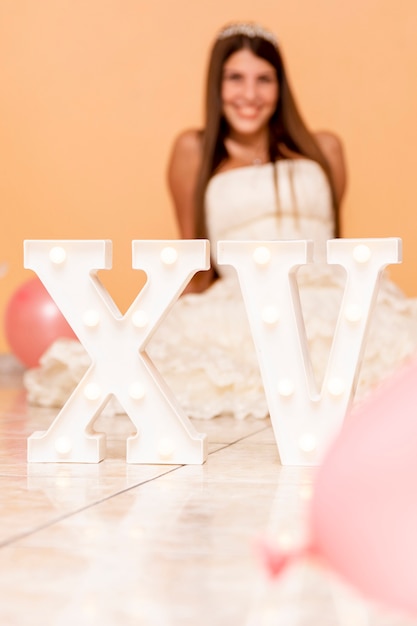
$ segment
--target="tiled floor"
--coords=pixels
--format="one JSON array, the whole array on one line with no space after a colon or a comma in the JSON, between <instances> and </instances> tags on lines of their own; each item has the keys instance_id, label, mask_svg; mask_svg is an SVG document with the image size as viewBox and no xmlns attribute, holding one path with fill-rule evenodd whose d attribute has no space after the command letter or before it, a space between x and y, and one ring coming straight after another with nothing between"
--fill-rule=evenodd
<instances>
[{"instance_id":1,"label":"tiled floor","mask_svg":"<svg viewBox=\"0 0 417 626\"><path fill-rule=\"evenodd\" d=\"M268 581L254 548L257 538L270 537L273 541L288 535L300 540L305 532L305 519L314 471L307 468L281 467L270 422L252 420L237 422L226 417L207 422L195 422L196 428L208 434L210 455L203 466L142 466L125 464L125 439L131 428L126 416L100 417L95 428L108 434L108 457L98 465L68 464L26 464L26 437L36 430L45 430L53 419L54 411L28 407L21 384L21 370L5 355L0 360L0 626L81 626L85 625L128 626L415 626L417 622L389 613L365 602L328 572L303 562L291 567L280 581Z\"/></svg>"}]
</instances>

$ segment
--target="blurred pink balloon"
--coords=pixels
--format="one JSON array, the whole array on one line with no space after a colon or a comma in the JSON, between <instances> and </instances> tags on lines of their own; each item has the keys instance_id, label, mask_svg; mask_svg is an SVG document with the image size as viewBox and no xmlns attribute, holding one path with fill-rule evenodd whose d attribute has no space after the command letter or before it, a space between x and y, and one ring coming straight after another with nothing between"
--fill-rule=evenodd
<instances>
[{"instance_id":1,"label":"blurred pink balloon","mask_svg":"<svg viewBox=\"0 0 417 626\"><path fill-rule=\"evenodd\" d=\"M18 288L11 298L6 308L5 315L5 336L13 353L25 366L32 367L38 365L39 359L45 351L56 339L62 337L77 338L55 303L39 279L33 278Z\"/></svg>"},{"instance_id":2,"label":"blurred pink balloon","mask_svg":"<svg viewBox=\"0 0 417 626\"><path fill-rule=\"evenodd\" d=\"M318 471L311 513L311 548L348 581L369 597L395 608L417 614L417 360L395 374L348 417L346 423Z\"/></svg>"}]
</instances>

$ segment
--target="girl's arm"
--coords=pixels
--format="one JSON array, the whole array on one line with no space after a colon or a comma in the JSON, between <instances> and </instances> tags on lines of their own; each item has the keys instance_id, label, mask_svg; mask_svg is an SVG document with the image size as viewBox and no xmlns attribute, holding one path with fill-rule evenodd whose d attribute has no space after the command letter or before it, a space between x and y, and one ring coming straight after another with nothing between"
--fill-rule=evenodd
<instances>
[{"instance_id":1,"label":"girl's arm","mask_svg":"<svg viewBox=\"0 0 417 626\"><path fill-rule=\"evenodd\" d=\"M195 216L195 198L197 179L201 162L201 137L197 130L188 130L179 135L174 144L168 167L168 182L176 213L181 239L192 239L196 237ZM204 291L214 280L214 271L212 270L202 272L198 272L186 288L184 293Z\"/></svg>"},{"instance_id":2,"label":"girl's arm","mask_svg":"<svg viewBox=\"0 0 417 626\"><path fill-rule=\"evenodd\" d=\"M340 204L343 198L345 192L347 175L344 155L343 146L339 138L333 133L323 131L315 134L315 137L321 149L329 164L332 173L337 201Z\"/></svg>"}]
</instances>

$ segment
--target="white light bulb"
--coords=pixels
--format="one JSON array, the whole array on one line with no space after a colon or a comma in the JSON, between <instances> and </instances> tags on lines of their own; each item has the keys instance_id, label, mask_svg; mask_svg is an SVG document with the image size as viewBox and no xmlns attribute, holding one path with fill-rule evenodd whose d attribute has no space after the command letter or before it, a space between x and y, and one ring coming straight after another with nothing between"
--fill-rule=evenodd
<instances>
[{"instance_id":1,"label":"white light bulb","mask_svg":"<svg viewBox=\"0 0 417 626\"><path fill-rule=\"evenodd\" d=\"M329 380L327 386L328 390L331 395L336 397L342 395L345 389L345 385L343 380L339 378L336 377Z\"/></svg>"},{"instance_id":2,"label":"white light bulb","mask_svg":"<svg viewBox=\"0 0 417 626\"><path fill-rule=\"evenodd\" d=\"M58 453L59 454L64 455L69 453L72 449L72 444L71 439L67 438L69 437L62 436L56 439L54 443L55 449Z\"/></svg>"},{"instance_id":3,"label":"white light bulb","mask_svg":"<svg viewBox=\"0 0 417 626\"><path fill-rule=\"evenodd\" d=\"M312 433L305 433L300 437L299 442L299 446L302 451L307 453L309 452L313 452L316 448L317 445L316 438Z\"/></svg>"},{"instance_id":4,"label":"white light bulb","mask_svg":"<svg viewBox=\"0 0 417 626\"><path fill-rule=\"evenodd\" d=\"M262 316L262 319L265 324L272 325L278 322L280 316L278 307L274 305L268 305L263 308L261 316Z\"/></svg>"},{"instance_id":5,"label":"white light bulb","mask_svg":"<svg viewBox=\"0 0 417 626\"><path fill-rule=\"evenodd\" d=\"M85 326L92 328L97 327L100 321L100 316L98 311L92 309L85 311L85 312L83 316L83 322Z\"/></svg>"},{"instance_id":6,"label":"white light bulb","mask_svg":"<svg viewBox=\"0 0 417 626\"><path fill-rule=\"evenodd\" d=\"M178 253L176 249L172 247L168 246L168 247L163 248L160 254L161 261L166 265L172 265L177 261L178 257Z\"/></svg>"},{"instance_id":7,"label":"white light bulb","mask_svg":"<svg viewBox=\"0 0 417 626\"><path fill-rule=\"evenodd\" d=\"M84 393L85 397L89 400L96 400L100 397L101 393L101 390L98 384L94 383L91 383L85 386Z\"/></svg>"},{"instance_id":8,"label":"white light bulb","mask_svg":"<svg viewBox=\"0 0 417 626\"><path fill-rule=\"evenodd\" d=\"M132 399L139 400L145 397L145 389L144 387L141 383L137 382L133 382L129 387L129 394Z\"/></svg>"},{"instance_id":9,"label":"white light bulb","mask_svg":"<svg viewBox=\"0 0 417 626\"><path fill-rule=\"evenodd\" d=\"M371 257L371 252L370 248L366 245L364 244L356 245L353 251L353 259L359 263L364 263L368 262Z\"/></svg>"},{"instance_id":10,"label":"white light bulb","mask_svg":"<svg viewBox=\"0 0 417 626\"><path fill-rule=\"evenodd\" d=\"M287 397L291 396L294 392L295 388L293 380L289 378L283 378L279 381L278 386L278 393L282 396Z\"/></svg>"},{"instance_id":11,"label":"white light bulb","mask_svg":"<svg viewBox=\"0 0 417 626\"><path fill-rule=\"evenodd\" d=\"M49 253L49 257L52 263L58 265L59 265L65 262L67 255L66 251L63 247L59 246L56 246L52 247Z\"/></svg>"},{"instance_id":12,"label":"white light bulb","mask_svg":"<svg viewBox=\"0 0 417 626\"><path fill-rule=\"evenodd\" d=\"M173 453L175 448L173 443L171 439L167 438L163 438L159 440L158 447L158 453L160 457L166 459L171 457Z\"/></svg>"},{"instance_id":13,"label":"white light bulb","mask_svg":"<svg viewBox=\"0 0 417 626\"><path fill-rule=\"evenodd\" d=\"M143 328L147 325L149 321L149 317L147 313L143 310L138 310L133 313L132 317L132 321L133 325L137 328Z\"/></svg>"},{"instance_id":14,"label":"white light bulb","mask_svg":"<svg viewBox=\"0 0 417 626\"><path fill-rule=\"evenodd\" d=\"M350 322L359 322L362 317L362 311L360 306L356 304L349 304L345 309L345 319Z\"/></svg>"},{"instance_id":15,"label":"white light bulb","mask_svg":"<svg viewBox=\"0 0 417 626\"><path fill-rule=\"evenodd\" d=\"M253 258L256 264L261 265L265 265L269 263L271 258L271 253L269 249L267 247L263 246L259 246L254 250L253 254Z\"/></svg>"}]
</instances>

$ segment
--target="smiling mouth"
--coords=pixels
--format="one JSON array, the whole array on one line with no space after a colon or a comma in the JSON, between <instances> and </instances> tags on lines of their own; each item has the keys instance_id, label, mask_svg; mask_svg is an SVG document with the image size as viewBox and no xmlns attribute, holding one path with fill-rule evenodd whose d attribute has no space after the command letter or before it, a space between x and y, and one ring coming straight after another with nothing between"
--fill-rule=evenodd
<instances>
[{"instance_id":1,"label":"smiling mouth","mask_svg":"<svg viewBox=\"0 0 417 626\"><path fill-rule=\"evenodd\" d=\"M250 120L253 119L257 118L259 114L259 110L257 109L250 109L252 110L242 109L238 107L237 106L236 111L241 118Z\"/></svg>"}]
</instances>

